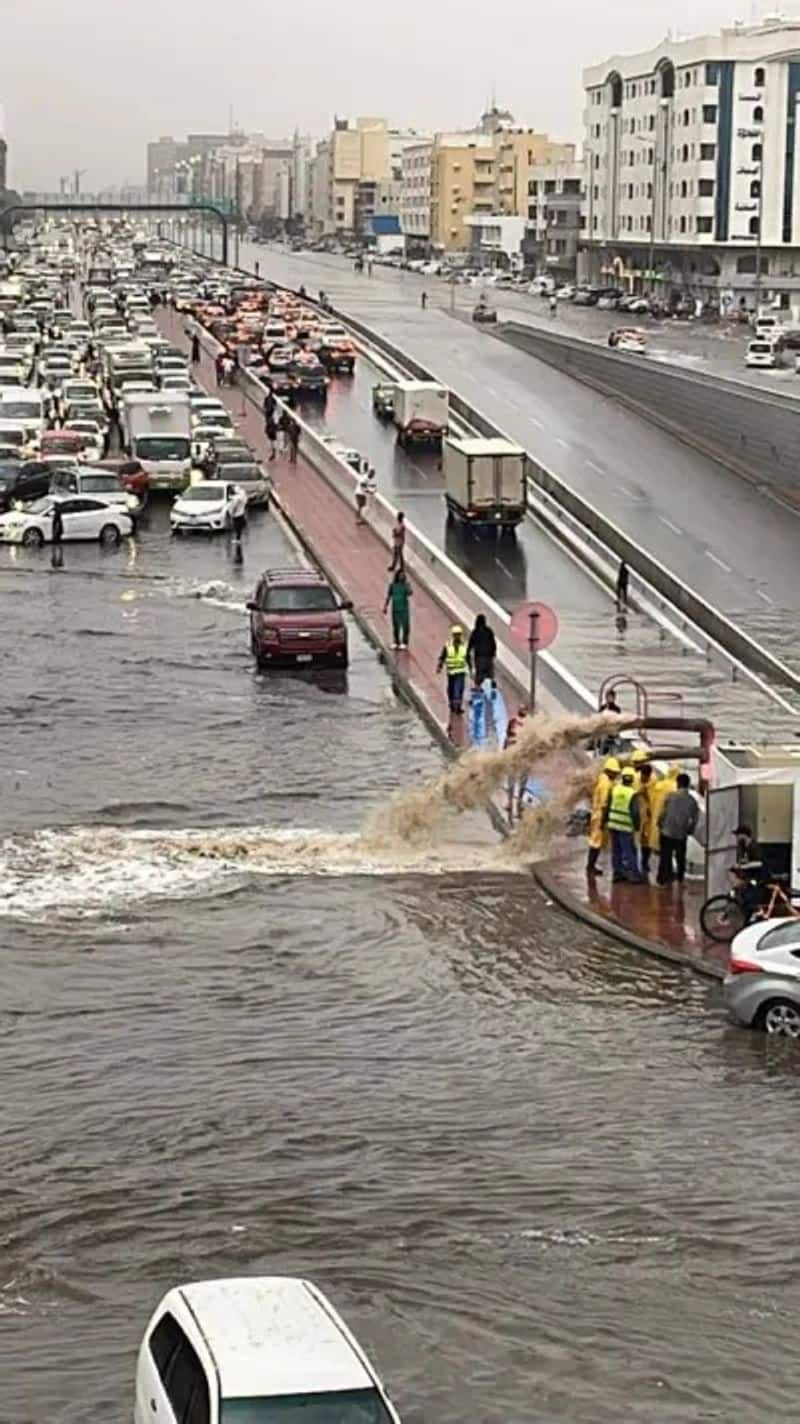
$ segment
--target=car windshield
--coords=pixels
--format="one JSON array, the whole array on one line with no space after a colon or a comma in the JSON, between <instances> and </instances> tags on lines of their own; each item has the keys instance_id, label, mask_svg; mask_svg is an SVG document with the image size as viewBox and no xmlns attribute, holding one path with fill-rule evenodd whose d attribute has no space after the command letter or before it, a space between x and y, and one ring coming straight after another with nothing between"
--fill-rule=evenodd
<instances>
[{"instance_id":1,"label":"car windshield","mask_svg":"<svg viewBox=\"0 0 800 1424\"><path fill-rule=\"evenodd\" d=\"M220 501L224 498L225 486L221 484L201 484L203 485L190 486L181 497L184 500L203 502L213 502Z\"/></svg>"},{"instance_id":2,"label":"car windshield","mask_svg":"<svg viewBox=\"0 0 800 1424\"><path fill-rule=\"evenodd\" d=\"M269 588L265 593L263 604L264 611L275 613L280 612L316 612L336 609L336 601L330 589L319 585L287 585Z\"/></svg>"},{"instance_id":3,"label":"car windshield","mask_svg":"<svg viewBox=\"0 0 800 1424\"><path fill-rule=\"evenodd\" d=\"M793 920L775 927L767 931L758 941L758 952L783 947L800 949L800 926ZM800 962L797 967L800 971Z\"/></svg>"},{"instance_id":4,"label":"car windshield","mask_svg":"<svg viewBox=\"0 0 800 1424\"><path fill-rule=\"evenodd\" d=\"M222 1398L221 1424L390 1424L390 1415L376 1389L367 1389L260 1397Z\"/></svg>"},{"instance_id":5,"label":"car windshield","mask_svg":"<svg viewBox=\"0 0 800 1424\"><path fill-rule=\"evenodd\" d=\"M136 456L141 460L179 460L184 461L190 459L191 449L189 438L175 436L139 436L136 441Z\"/></svg>"},{"instance_id":6,"label":"car windshield","mask_svg":"<svg viewBox=\"0 0 800 1424\"><path fill-rule=\"evenodd\" d=\"M227 461L224 466L224 470L225 476L233 481L255 481L263 479L263 474L257 465L253 464L235 464Z\"/></svg>"},{"instance_id":7,"label":"car windshield","mask_svg":"<svg viewBox=\"0 0 800 1424\"><path fill-rule=\"evenodd\" d=\"M49 497L42 497L29 504L27 508L26 512L36 514L45 514L50 512L53 507L53 500Z\"/></svg>"}]
</instances>

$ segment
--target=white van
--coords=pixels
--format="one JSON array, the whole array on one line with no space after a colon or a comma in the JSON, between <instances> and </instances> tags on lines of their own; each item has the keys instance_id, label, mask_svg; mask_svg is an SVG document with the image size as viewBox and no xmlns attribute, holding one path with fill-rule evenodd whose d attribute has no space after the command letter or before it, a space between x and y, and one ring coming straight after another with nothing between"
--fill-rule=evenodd
<instances>
[{"instance_id":1,"label":"white van","mask_svg":"<svg viewBox=\"0 0 800 1424\"><path fill-rule=\"evenodd\" d=\"M758 336L748 343L745 359L745 363L748 368L755 367L774 369L780 365L780 355L777 342L767 336Z\"/></svg>"},{"instance_id":2,"label":"white van","mask_svg":"<svg viewBox=\"0 0 800 1424\"><path fill-rule=\"evenodd\" d=\"M312 1283L298 1278L255 1277L193 1283L170 1290L150 1320L138 1356L133 1424L279 1424L401 1424L374 1369L334 1308Z\"/></svg>"},{"instance_id":3,"label":"white van","mask_svg":"<svg viewBox=\"0 0 800 1424\"><path fill-rule=\"evenodd\" d=\"M38 389L5 387L0 392L0 426L23 426L31 438L39 436L47 426L50 401L49 394Z\"/></svg>"},{"instance_id":4,"label":"white van","mask_svg":"<svg viewBox=\"0 0 800 1424\"><path fill-rule=\"evenodd\" d=\"M756 317L754 324L754 330L756 337L770 336L775 340L783 334L783 325L779 313L765 312Z\"/></svg>"}]
</instances>

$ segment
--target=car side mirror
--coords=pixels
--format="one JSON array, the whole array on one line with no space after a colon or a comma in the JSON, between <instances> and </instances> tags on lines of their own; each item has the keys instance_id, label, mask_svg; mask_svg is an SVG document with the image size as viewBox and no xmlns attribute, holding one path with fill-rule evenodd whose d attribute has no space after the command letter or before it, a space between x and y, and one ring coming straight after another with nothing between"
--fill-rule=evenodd
<instances>
[{"instance_id":1,"label":"car side mirror","mask_svg":"<svg viewBox=\"0 0 800 1424\"><path fill-rule=\"evenodd\" d=\"M342 611L352 611L353 607L353 602L349 600L347 601L343 601L339 606Z\"/></svg>"},{"instance_id":2,"label":"car side mirror","mask_svg":"<svg viewBox=\"0 0 800 1424\"><path fill-rule=\"evenodd\" d=\"M246 603L246 610L250 612L259 612L258 604L254 601L251 600Z\"/></svg>"}]
</instances>

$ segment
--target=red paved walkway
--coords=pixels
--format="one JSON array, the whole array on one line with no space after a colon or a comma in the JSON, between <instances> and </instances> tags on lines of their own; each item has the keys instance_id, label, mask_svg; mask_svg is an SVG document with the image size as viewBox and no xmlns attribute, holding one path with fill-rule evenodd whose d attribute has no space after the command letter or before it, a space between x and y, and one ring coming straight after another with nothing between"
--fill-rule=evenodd
<instances>
[{"instance_id":1,"label":"red paved walkway","mask_svg":"<svg viewBox=\"0 0 800 1424\"><path fill-rule=\"evenodd\" d=\"M217 388L213 359L203 350L201 362L193 371L198 382L221 398L230 411L238 429L271 475L280 506L331 578L350 600L375 639L381 643L388 663L446 729L452 741L460 745L465 742L465 717L455 718L448 724L444 674L436 673L436 662L455 615L442 607L412 576L411 645L408 651L391 651L391 621L381 612L390 576L387 565L390 557L385 541L368 524L356 525L354 501L339 494L303 457L302 439L297 465L293 465L281 454L270 463L261 410L237 388ZM171 341L189 351L182 317L170 310L159 313L160 326ZM501 679L501 686L511 708L519 701L520 692Z\"/></svg>"},{"instance_id":2,"label":"red paved walkway","mask_svg":"<svg viewBox=\"0 0 800 1424\"><path fill-rule=\"evenodd\" d=\"M680 962L688 962L704 972L720 978L727 965L728 947L708 940L699 928L699 913L704 897L703 885L691 883L660 887L655 884L638 886L612 883L610 873L610 855L606 857L606 873L595 881L588 880L585 871L586 849L583 845L546 864L542 879L557 898L578 911L585 910L626 934L662 949L665 957L673 957Z\"/></svg>"}]
</instances>

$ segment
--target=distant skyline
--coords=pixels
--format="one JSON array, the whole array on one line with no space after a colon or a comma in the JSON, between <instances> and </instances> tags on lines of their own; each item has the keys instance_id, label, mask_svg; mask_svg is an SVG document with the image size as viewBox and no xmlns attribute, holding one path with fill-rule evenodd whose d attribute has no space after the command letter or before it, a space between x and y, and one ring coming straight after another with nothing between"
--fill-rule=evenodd
<instances>
[{"instance_id":1,"label":"distant skyline","mask_svg":"<svg viewBox=\"0 0 800 1424\"><path fill-rule=\"evenodd\" d=\"M0 58L0 111L4 110L11 187L58 191L60 177L82 168L86 190L144 181L146 141L161 135L228 130L231 108L238 127L280 137L299 129L322 137L335 116L382 115L398 126L427 131L471 126L492 94L523 125L547 131L556 139L580 141L582 131L581 70L610 54L654 47L670 30L684 35L715 31L737 19L756 20L778 8L768 0L682 0L606 0L602 6L583 0L560 0L543 25L540 13L522 0L511 0L490 19L463 20L463 9L449 0L405 0L401 9L376 8L372 0L350 0L344 25L341 10L321 6L318 0L297 0L284 11L265 6L262 0L239 0L232 10L201 0L145 0L127 8L98 0L2 0L3 49ZM791 19L800 17L800 0L787 0L782 9Z\"/></svg>"}]
</instances>

